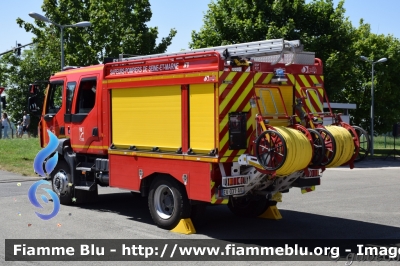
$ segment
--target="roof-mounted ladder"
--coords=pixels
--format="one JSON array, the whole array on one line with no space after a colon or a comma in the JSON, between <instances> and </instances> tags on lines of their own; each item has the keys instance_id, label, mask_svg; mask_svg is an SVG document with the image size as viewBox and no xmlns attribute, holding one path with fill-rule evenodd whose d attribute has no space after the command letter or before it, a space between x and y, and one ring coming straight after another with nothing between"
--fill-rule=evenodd
<instances>
[{"instance_id":1,"label":"roof-mounted ladder","mask_svg":"<svg viewBox=\"0 0 400 266\"><path fill-rule=\"evenodd\" d=\"M221 55L221 59L226 60L230 60L231 57L236 57L247 58L264 56L271 55L280 55L277 61L271 64L275 64L280 61L281 58L284 53L291 53L295 54L295 50L300 47L300 40L288 41L281 39L272 39L268 40L261 41L244 43L229 45L206 48L194 49L195 50L159 54L155 54L143 56L137 56L125 58L124 59L122 53L119 57L118 61L138 60L142 60L159 58L167 56L191 56L197 53L212 52L217 52ZM295 56L293 56L293 62Z\"/></svg>"}]
</instances>

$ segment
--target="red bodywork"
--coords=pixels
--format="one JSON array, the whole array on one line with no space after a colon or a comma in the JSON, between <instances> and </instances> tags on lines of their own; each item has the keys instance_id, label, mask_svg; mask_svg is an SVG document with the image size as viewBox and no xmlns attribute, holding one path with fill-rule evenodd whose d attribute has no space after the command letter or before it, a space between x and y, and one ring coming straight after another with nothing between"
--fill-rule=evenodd
<instances>
[{"instance_id":1,"label":"red bodywork","mask_svg":"<svg viewBox=\"0 0 400 266\"><path fill-rule=\"evenodd\" d=\"M222 140L228 132L228 126L221 127L223 119L235 108L235 112L247 112L250 99L254 96L254 87L263 87L270 83L263 82L278 68L285 68L287 73L295 77L294 80L289 80L286 86L293 85L293 94L295 94L294 84L298 82L297 74L301 74L309 79L307 75L312 74L318 76L322 75L322 64L318 62L308 67L313 71L305 74L304 65L297 65L285 66L284 64L256 63L250 68L250 72L243 83L249 83L252 89L240 88L233 99L229 98L235 89L236 84L246 72L242 72L234 78L223 93L217 94L227 78L233 73L231 67L226 67L217 52L206 52L202 53L175 56L166 56L158 58L126 61L73 69L57 73L50 78L50 87L57 82L62 83L62 105L58 112L50 116L44 108L39 126L39 131L42 147L48 142L47 129L59 137L69 139L74 153L109 158L110 186L137 191L141 189L142 180L154 173L164 173L174 176L180 183L185 183L189 199L218 203L223 203L222 199L213 199L217 193L215 187L221 183L221 173L218 163L223 163L226 174L230 175L230 165L236 157L245 152L248 148L231 152L227 144L222 145ZM118 154L109 154L109 149L111 145L111 91L117 82L118 89L156 86L181 85L182 135L182 149L185 153L189 148L189 116L188 111L190 107L188 85L193 84L213 83L215 87L215 142L216 154L209 156L192 156L178 155L170 156L166 155L158 156L137 154L132 151L122 152ZM88 113L80 113L78 109L79 104L78 100L80 90L91 91L80 86L86 82L91 82L95 79L95 104ZM70 100L70 107L67 106L68 97L67 93L69 86L73 87L75 83L75 92ZM250 142L254 129L251 125L246 129L246 140ZM294 108L286 111L289 117L295 114ZM228 101L223 110L221 106ZM250 112L246 118L250 119ZM242 102L237 104L239 98Z\"/></svg>"}]
</instances>

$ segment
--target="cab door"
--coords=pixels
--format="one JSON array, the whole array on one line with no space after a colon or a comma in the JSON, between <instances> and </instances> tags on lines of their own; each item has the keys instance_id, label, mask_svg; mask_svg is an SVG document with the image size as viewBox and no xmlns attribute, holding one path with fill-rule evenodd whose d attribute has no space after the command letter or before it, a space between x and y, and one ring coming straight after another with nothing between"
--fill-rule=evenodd
<instances>
[{"instance_id":1,"label":"cab door","mask_svg":"<svg viewBox=\"0 0 400 266\"><path fill-rule=\"evenodd\" d=\"M82 77L79 83L78 90L74 92L75 96L71 110L70 121L67 131L70 132L71 145L75 152L84 153L102 154L104 151L100 141L100 137L99 118L100 120L99 110L101 105L100 96L101 98L100 87L97 83L99 79L97 75L94 76Z\"/></svg>"},{"instance_id":2,"label":"cab door","mask_svg":"<svg viewBox=\"0 0 400 266\"><path fill-rule=\"evenodd\" d=\"M71 136L71 121L73 110L73 101L77 85L77 81L70 81L67 83L66 90L66 99L65 103L66 105L65 109L64 120L65 126L63 132L65 133L65 137L70 138Z\"/></svg>"},{"instance_id":3,"label":"cab door","mask_svg":"<svg viewBox=\"0 0 400 266\"><path fill-rule=\"evenodd\" d=\"M44 122L40 125L42 132L42 137L44 137L44 143L48 143L49 137L47 133L47 129L48 129L59 138L60 136L64 134L63 130L64 126L64 118L65 106L63 103L63 97L65 97L64 88L65 80L63 79L51 81L48 87L46 92L46 96L45 100L42 120Z\"/></svg>"}]
</instances>

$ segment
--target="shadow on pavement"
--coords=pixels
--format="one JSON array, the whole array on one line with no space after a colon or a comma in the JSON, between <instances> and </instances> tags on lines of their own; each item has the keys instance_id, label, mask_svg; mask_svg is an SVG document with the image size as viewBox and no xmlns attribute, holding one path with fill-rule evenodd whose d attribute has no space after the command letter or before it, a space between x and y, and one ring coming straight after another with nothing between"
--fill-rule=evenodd
<instances>
[{"instance_id":1,"label":"shadow on pavement","mask_svg":"<svg viewBox=\"0 0 400 266\"><path fill-rule=\"evenodd\" d=\"M400 157L395 158L394 159L392 155L391 157L384 158L386 157L380 158L368 158L360 162L358 162L354 164L354 168L375 168L394 167L400 167ZM350 166L340 166L342 167L346 167L348 168Z\"/></svg>"},{"instance_id":2,"label":"shadow on pavement","mask_svg":"<svg viewBox=\"0 0 400 266\"><path fill-rule=\"evenodd\" d=\"M301 212L290 210L280 210L283 219L277 221L258 218L250 218L238 217L232 214L226 206L221 205L207 207L207 211L200 221L195 226L197 233L218 239L310 239L400 239L400 228L396 227L367 222ZM120 215L126 216L129 220L133 220L148 224L153 224L148 208L147 199L142 197L138 194L128 193L100 194L98 202L94 203L78 205L76 207L102 212L111 212Z\"/></svg>"}]
</instances>

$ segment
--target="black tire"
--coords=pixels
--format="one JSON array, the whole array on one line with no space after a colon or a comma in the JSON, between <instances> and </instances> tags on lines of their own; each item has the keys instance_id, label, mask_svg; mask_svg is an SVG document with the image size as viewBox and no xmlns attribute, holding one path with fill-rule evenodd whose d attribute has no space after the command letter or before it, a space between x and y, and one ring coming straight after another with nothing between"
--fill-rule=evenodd
<instances>
[{"instance_id":1,"label":"black tire","mask_svg":"<svg viewBox=\"0 0 400 266\"><path fill-rule=\"evenodd\" d=\"M367 157L370 152L371 146L371 140L369 135L366 130L365 130L362 128L357 126L353 126L353 127L357 134L358 135L360 147L358 155L355 159L354 162L359 162L363 160Z\"/></svg>"},{"instance_id":2,"label":"black tire","mask_svg":"<svg viewBox=\"0 0 400 266\"><path fill-rule=\"evenodd\" d=\"M203 221L207 206L207 203L197 203L199 204L192 205L191 208L191 212L190 217L193 223L197 223L195 224L202 223Z\"/></svg>"},{"instance_id":3,"label":"black tire","mask_svg":"<svg viewBox=\"0 0 400 266\"><path fill-rule=\"evenodd\" d=\"M51 179L52 187L53 190L58 196L62 205L71 205L73 202L73 197L74 191L73 186L69 185L72 184L70 167L69 166L66 161L62 160L59 160L56 166L50 175Z\"/></svg>"},{"instance_id":4,"label":"black tire","mask_svg":"<svg viewBox=\"0 0 400 266\"><path fill-rule=\"evenodd\" d=\"M181 219L190 218L191 208L190 202L189 202L185 187L173 178L168 176L160 176L153 181L150 187L148 202L150 213L155 224L159 227L167 230L171 230L178 224Z\"/></svg>"},{"instance_id":5,"label":"black tire","mask_svg":"<svg viewBox=\"0 0 400 266\"><path fill-rule=\"evenodd\" d=\"M266 197L267 196L261 195L246 195L248 196L238 197L234 197L230 196L228 204L228 208L229 208L231 212L238 216L249 217L256 217L260 215L270 206Z\"/></svg>"}]
</instances>

